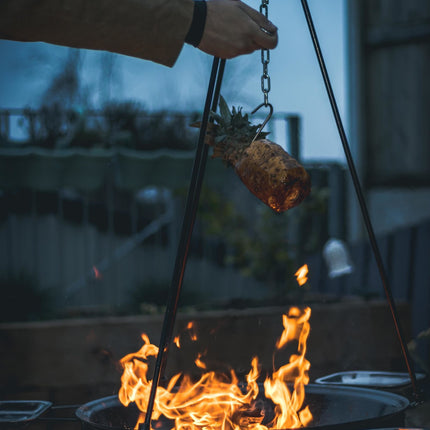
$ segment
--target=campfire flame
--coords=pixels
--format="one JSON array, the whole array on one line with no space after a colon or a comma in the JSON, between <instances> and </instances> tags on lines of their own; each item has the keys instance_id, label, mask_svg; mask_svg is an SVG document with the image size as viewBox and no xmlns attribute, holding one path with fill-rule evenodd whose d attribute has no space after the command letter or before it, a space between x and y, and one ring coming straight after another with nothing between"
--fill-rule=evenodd
<instances>
[{"instance_id":1,"label":"campfire flame","mask_svg":"<svg viewBox=\"0 0 430 430\"><path fill-rule=\"evenodd\" d=\"M298 343L297 353L290 356L289 362L273 372L264 381L264 393L260 393L260 386L257 381L260 376L260 366L257 356L252 359L251 368L246 377L246 384L241 384L234 370L227 374L208 371L203 359L204 354L199 354L195 361L196 366L206 371L196 383L189 375L179 373L172 377L166 387L158 386L152 417L154 421L163 416L175 422L174 430L261 430L305 427L313 418L308 406L303 407L305 396L305 385L309 382L308 371L311 363L305 359L306 342L310 329L309 319L311 314L311 308L300 309L294 306L283 317L283 332L276 344L276 350L284 349L288 342L294 341ZM119 393L119 399L124 406L128 406L131 402L135 402L141 413L135 429L145 421L145 414L152 383L147 379L148 359L157 355L159 348L151 344L147 334L142 334L143 345L139 351L127 355L120 360L123 369L122 384ZM274 403L274 411L264 424L266 410L260 409L262 402L256 399L261 394ZM193 332L192 340L196 339Z\"/></svg>"},{"instance_id":2,"label":"campfire flame","mask_svg":"<svg viewBox=\"0 0 430 430\"><path fill-rule=\"evenodd\" d=\"M295 275L297 279L299 286L303 286L307 281L308 279L307 274L308 276L308 268L307 264L305 264L296 271Z\"/></svg>"}]
</instances>

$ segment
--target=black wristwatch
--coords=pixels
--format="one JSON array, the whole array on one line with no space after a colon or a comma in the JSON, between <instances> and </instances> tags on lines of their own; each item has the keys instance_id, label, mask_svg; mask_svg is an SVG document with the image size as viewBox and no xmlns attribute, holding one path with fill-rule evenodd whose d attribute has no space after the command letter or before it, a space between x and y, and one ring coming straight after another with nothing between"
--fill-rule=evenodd
<instances>
[{"instance_id":1,"label":"black wristwatch","mask_svg":"<svg viewBox=\"0 0 430 430\"><path fill-rule=\"evenodd\" d=\"M188 32L185 38L185 42L192 45L196 47L198 46L202 38L205 26L206 20L207 6L205 0L194 0L194 9L192 21Z\"/></svg>"}]
</instances>

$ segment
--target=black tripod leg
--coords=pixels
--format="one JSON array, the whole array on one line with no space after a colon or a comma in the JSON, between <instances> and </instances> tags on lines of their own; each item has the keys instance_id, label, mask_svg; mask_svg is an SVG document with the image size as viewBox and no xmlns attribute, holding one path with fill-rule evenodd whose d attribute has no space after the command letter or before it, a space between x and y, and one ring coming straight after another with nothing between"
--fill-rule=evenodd
<instances>
[{"instance_id":1,"label":"black tripod leg","mask_svg":"<svg viewBox=\"0 0 430 430\"><path fill-rule=\"evenodd\" d=\"M169 291L163 325L159 345L159 349L156 361L144 424L142 426L144 430L150 430L151 424L151 420L157 389L165 369L169 347L171 342L182 284L187 260L189 247L200 196L201 189L205 170L208 152L208 146L204 143L211 109L215 111L218 101L225 64L225 60L214 58L203 115L200 131L187 199L185 211L172 279Z\"/></svg>"},{"instance_id":2,"label":"black tripod leg","mask_svg":"<svg viewBox=\"0 0 430 430\"><path fill-rule=\"evenodd\" d=\"M392 316L396 331L401 347L407 369L410 377L415 398L419 397L417 386L415 373L413 369L413 365L404 337L390 286L388 280L369 214L355 166L339 112L336 101L317 36L310 11L308 5L307 0L301 0L302 5L310 33L322 75L334 116L342 144L353 183L357 196L362 215L379 272L387 300Z\"/></svg>"}]
</instances>

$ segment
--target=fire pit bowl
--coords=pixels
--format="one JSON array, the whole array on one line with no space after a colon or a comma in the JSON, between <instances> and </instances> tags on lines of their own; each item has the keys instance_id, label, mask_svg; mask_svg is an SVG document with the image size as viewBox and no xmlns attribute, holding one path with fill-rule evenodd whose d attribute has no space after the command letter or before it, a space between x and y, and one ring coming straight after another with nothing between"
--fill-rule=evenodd
<instances>
[{"instance_id":1,"label":"fire pit bowl","mask_svg":"<svg viewBox=\"0 0 430 430\"><path fill-rule=\"evenodd\" d=\"M409 400L403 396L373 389L350 387L334 387L309 384L306 388L306 396L305 405L309 405L314 418L307 428L316 429L366 429L378 427L384 427L403 426L404 412L409 405ZM93 401L82 406L76 411L76 415L86 429L121 430L133 429L139 413L134 404L126 408L121 404L116 396L112 396ZM156 427L168 430L173 426L166 421L166 426L161 425Z\"/></svg>"}]
</instances>

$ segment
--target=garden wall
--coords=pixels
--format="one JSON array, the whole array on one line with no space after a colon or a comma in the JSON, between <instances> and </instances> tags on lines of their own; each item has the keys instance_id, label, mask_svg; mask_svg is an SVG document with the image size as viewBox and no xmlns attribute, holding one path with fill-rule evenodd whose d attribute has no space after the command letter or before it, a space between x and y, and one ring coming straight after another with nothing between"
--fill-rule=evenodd
<instances>
[{"instance_id":1,"label":"garden wall","mask_svg":"<svg viewBox=\"0 0 430 430\"><path fill-rule=\"evenodd\" d=\"M142 344L140 336L141 332L147 333L153 343L158 345L163 315L149 316L119 317L69 320L32 323L16 323L0 324L0 382L2 399L39 399L50 400L56 403L80 403L116 393L119 387L121 370L117 361L126 354L138 350ZM311 363L311 380L330 373L345 370L403 370L403 363L399 345L387 305L381 301L368 302L351 300L337 303L312 305L311 326L307 357ZM203 312L178 315L175 333L183 333L188 321L195 321L199 340L193 343L184 335L183 349L171 348L166 372L168 376L183 371L195 374L197 369L193 362L198 352L206 351L207 363L214 368L226 369L221 363L227 363L240 375L247 373L253 356L258 355L262 364L263 372L272 370L272 355L276 342L282 331L282 314L287 310L283 308L261 308L256 309ZM397 308L406 333L410 333L410 314L408 305L400 304ZM276 354L275 361L276 366L287 363L289 355Z\"/></svg>"}]
</instances>

